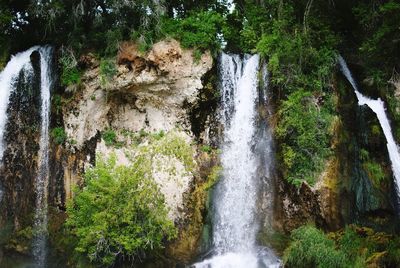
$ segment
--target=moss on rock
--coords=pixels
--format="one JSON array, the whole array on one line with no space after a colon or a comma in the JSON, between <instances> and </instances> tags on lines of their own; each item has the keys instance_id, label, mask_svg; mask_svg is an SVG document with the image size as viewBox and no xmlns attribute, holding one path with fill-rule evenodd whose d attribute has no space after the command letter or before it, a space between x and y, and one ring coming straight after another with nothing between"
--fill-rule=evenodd
<instances>
[{"instance_id":1,"label":"moss on rock","mask_svg":"<svg viewBox=\"0 0 400 268\"><path fill-rule=\"evenodd\" d=\"M217 163L217 153L213 150L211 153L201 152L197 159L200 165L203 179L196 183L193 190L188 199L188 208L189 212L188 223L180 232L177 240L168 247L167 251L167 255L175 259L186 263L192 260L199 252L200 245L202 238L207 237L207 229L205 233L203 230L207 216L207 202L209 198L210 191L218 180L220 176L221 168Z\"/></svg>"}]
</instances>

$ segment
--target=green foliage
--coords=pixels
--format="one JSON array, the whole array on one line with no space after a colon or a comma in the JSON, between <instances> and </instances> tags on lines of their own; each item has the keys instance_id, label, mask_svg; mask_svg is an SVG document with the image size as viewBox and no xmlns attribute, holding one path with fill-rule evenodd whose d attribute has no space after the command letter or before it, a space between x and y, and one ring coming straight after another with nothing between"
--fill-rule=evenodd
<instances>
[{"instance_id":1,"label":"green foliage","mask_svg":"<svg viewBox=\"0 0 400 268\"><path fill-rule=\"evenodd\" d=\"M360 47L361 52L374 57L369 59L369 63L373 58L375 62L387 57L393 67L393 59L391 56L396 55L396 51L399 47L398 40L400 36L400 30L398 26L398 22L400 18L399 12L400 10L400 3L394 0L382 2L381 3L367 2L362 2L353 8L354 13L364 30L364 41Z\"/></svg>"},{"instance_id":2,"label":"green foliage","mask_svg":"<svg viewBox=\"0 0 400 268\"><path fill-rule=\"evenodd\" d=\"M330 25L322 15L315 15L306 17L304 4L293 1L279 1L271 0L263 2L263 8L259 5L246 3L242 15L246 17L239 32L240 36L235 42L240 44L240 49L246 51L255 51L268 60L268 69L270 73L270 86L274 88L279 100L276 134L279 140L278 146L280 155L282 159L282 168L286 179L290 182L299 185L303 180L313 185L316 178L322 170L325 162L330 155L331 129L335 112L331 87L332 74L336 65L337 58L336 47L338 43L338 38L331 29ZM299 15L306 21L298 21ZM232 15L237 18L241 15ZM232 47L228 41L228 47Z\"/></svg>"},{"instance_id":3,"label":"green foliage","mask_svg":"<svg viewBox=\"0 0 400 268\"><path fill-rule=\"evenodd\" d=\"M168 19L164 22L163 31L166 35L175 38L180 41L182 46L186 48L194 48L203 51L210 50L216 53L220 49L222 41L218 34L221 33L222 27L224 20L222 16L214 11L204 11L191 14L191 15L185 18L172 19Z\"/></svg>"},{"instance_id":4,"label":"green foliage","mask_svg":"<svg viewBox=\"0 0 400 268\"><path fill-rule=\"evenodd\" d=\"M165 155L166 156L175 157L183 163L185 167L186 171L191 172L194 168L194 162L193 157L194 153L191 147L185 140L185 139L178 134L174 132L169 132L166 134L162 134L162 137L156 135L156 136L152 135L150 141L150 145L146 148L142 148L147 152L154 158L157 154Z\"/></svg>"},{"instance_id":5,"label":"green foliage","mask_svg":"<svg viewBox=\"0 0 400 268\"><path fill-rule=\"evenodd\" d=\"M121 30L117 28L117 29L110 30L106 31L105 36L106 47L104 51L104 55L108 55L115 56L118 51L120 41L123 40L123 36Z\"/></svg>"},{"instance_id":6,"label":"green foliage","mask_svg":"<svg viewBox=\"0 0 400 268\"><path fill-rule=\"evenodd\" d=\"M192 55L196 63L198 63L200 61L201 57L203 54L199 49L194 49L193 51L193 55Z\"/></svg>"},{"instance_id":7,"label":"green foliage","mask_svg":"<svg viewBox=\"0 0 400 268\"><path fill-rule=\"evenodd\" d=\"M107 129L102 133L102 137L105 142L106 146L112 146L116 144L117 140L117 135L115 131L111 129Z\"/></svg>"},{"instance_id":8,"label":"green foliage","mask_svg":"<svg viewBox=\"0 0 400 268\"><path fill-rule=\"evenodd\" d=\"M166 219L167 211L164 205L164 198L154 181L153 175L156 162L160 155L178 159L184 164L185 172L192 172L195 166L193 157L194 151L182 136L174 132L150 134L143 131L136 133L124 130L121 134L127 138L141 138L141 144L132 144L134 149L132 155L125 155L132 163L126 167L120 167L115 164L115 157L105 160L99 156L95 167L87 171L85 175L85 188L76 190L76 197L68 206L67 210L69 217L66 223L77 239L76 251L87 256L92 262L108 266L120 258L126 259L141 258L147 254L161 248L166 240L174 238L177 233L173 223ZM210 175L209 183L205 187L210 187L217 179L218 171L214 170ZM114 131L108 130L109 135L115 143L116 135ZM167 169L171 174L175 171Z\"/></svg>"},{"instance_id":9,"label":"green foliage","mask_svg":"<svg viewBox=\"0 0 400 268\"><path fill-rule=\"evenodd\" d=\"M158 132L153 134L152 137L157 140L161 140L165 135L165 132L162 130Z\"/></svg>"},{"instance_id":10,"label":"green foliage","mask_svg":"<svg viewBox=\"0 0 400 268\"><path fill-rule=\"evenodd\" d=\"M86 171L84 178L86 183L83 189L76 190L74 200L68 204L67 210L68 216L67 225L78 240L75 250L80 253L84 254L93 262L107 266L111 266L118 258L131 259L139 258L145 254L162 248L164 244L164 239L170 240L176 236L176 230L173 223L167 219L167 210L164 204L164 198L152 177L151 164L145 154L137 156L131 166L117 166L115 157L105 160L99 155L97 159L96 166Z\"/></svg>"},{"instance_id":11,"label":"green foliage","mask_svg":"<svg viewBox=\"0 0 400 268\"><path fill-rule=\"evenodd\" d=\"M278 113L279 120L276 129L277 138L281 141L281 155L285 172L285 178L290 182L298 185L304 180L311 184L315 184L315 173L320 172L325 159L331 154L329 129L333 120L331 107L327 104L321 107L317 104L314 96L310 93L303 90L298 90L290 95L280 106ZM331 102L328 98L325 102Z\"/></svg>"},{"instance_id":12,"label":"green foliage","mask_svg":"<svg viewBox=\"0 0 400 268\"><path fill-rule=\"evenodd\" d=\"M272 248L276 251L277 255L282 256L284 251L288 246L291 241L290 239L290 235L272 230L271 228L263 228L257 237L257 241L261 244L259 245L266 246Z\"/></svg>"},{"instance_id":13,"label":"green foliage","mask_svg":"<svg viewBox=\"0 0 400 268\"><path fill-rule=\"evenodd\" d=\"M39 2L26 1L15 3L0 4L1 41L3 36L8 38L15 37L22 41L28 40L33 43L45 42L60 45L66 45L73 48L77 54L87 49L95 50L101 56L110 56L115 54L119 40L129 39L130 33L134 31L140 32L139 37L148 38L148 36L158 36L160 19L164 15L166 1L136 0L128 0L124 1L114 0L83 1L77 0L44 0Z\"/></svg>"},{"instance_id":14,"label":"green foliage","mask_svg":"<svg viewBox=\"0 0 400 268\"><path fill-rule=\"evenodd\" d=\"M148 133L142 129L139 133L125 130L122 133L123 136L130 139L134 152L132 156L126 156L129 158L135 159L137 152L138 151L147 155L147 157L153 159L150 161L154 161L153 157L154 159L158 155L163 155L169 157L174 157L181 161L184 165L187 172L193 171L194 167L194 160L193 158L194 152L191 146L186 142L185 138L180 135L175 131L171 131L166 133L162 130L156 133ZM142 144L148 144L145 146Z\"/></svg>"},{"instance_id":15,"label":"green foliage","mask_svg":"<svg viewBox=\"0 0 400 268\"><path fill-rule=\"evenodd\" d=\"M380 164L375 162L369 161L363 163L363 167L367 173L370 179L371 178L375 184L379 186L380 183L386 181L387 179L387 177Z\"/></svg>"},{"instance_id":16,"label":"green foliage","mask_svg":"<svg viewBox=\"0 0 400 268\"><path fill-rule=\"evenodd\" d=\"M343 230L333 235L333 238L338 246L346 255L350 263L354 263L359 265L357 266L353 264L349 267L397 267L399 264L399 258L391 254L396 252L395 247L399 248L399 238L382 232L376 232L370 228L355 226L357 225L349 225Z\"/></svg>"},{"instance_id":17,"label":"green foliage","mask_svg":"<svg viewBox=\"0 0 400 268\"><path fill-rule=\"evenodd\" d=\"M67 133L66 135L65 131L63 127L56 127L51 130L51 136L55 143L60 145L64 143L65 142L67 138Z\"/></svg>"},{"instance_id":18,"label":"green foliage","mask_svg":"<svg viewBox=\"0 0 400 268\"><path fill-rule=\"evenodd\" d=\"M375 159L371 158L369 152L366 150L362 148L360 151L360 160L362 160L362 166L368 175L368 176L372 181L378 188L382 182L386 182L388 179L388 177L381 165L381 164L376 161Z\"/></svg>"},{"instance_id":19,"label":"green foliage","mask_svg":"<svg viewBox=\"0 0 400 268\"><path fill-rule=\"evenodd\" d=\"M131 142L134 146L136 146L142 143L150 134L143 129L142 129L138 132L136 132L124 129L124 130L121 131L121 133L125 138L129 138ZM158 136L161 138L163 138L159 136L164 136L165 132L161 131L158 133L152 135L160 134Z\"/></svg>"},{"instance_id":20,"label":"green foliage","mask_svg":"<svg viewBox=\"0 0 400 268\"><path fill-rule=\"evenodd\" d=\"M54 94L52 97L52 106L54 109L56 114L60 114L62 108L63 100L62 102L62 97L58 94Z\"/></svg>"},{"instance_id":21,"label":"green foliage","mask_svg":"<svg viewBox=\"0 0 400 268\"><path fill-rule=\"evenodd\" d=\"M269 34L264 34L256 46L261 55L270 59L269 66L271 73L271 82L285 91L283 92L287 94L302 88L310 92L326 90L329 84L333 69L336 64L336 53L334 49L336 45L336 38L326 29L326 40L321 44L312 44L313 35L304 33L299 29L295 30L293 34L280 30L279 25Z\"/></svg>"},{"instance_id":22,"label":"green foliage","mask_svg":"<svg viewBox=\"0 0 400 268\"><path fill-rule=\"evenodd\" d=\"M369 159L369 152L366 150L362 148L361 150L360 148L360 159L363 161L368 161Z\"/></svg>"},{"instance_id":23,"label":"green foliage","mask_svg":"<svg viewBox=\"0 0 400 268\"><path fill-rule=\"evenodd\" d=\"M9 55L10 51L9 50L9 46L5 39L3 43L1 37L0 39L0 71L2 71L6 65ZM1 21L1 17L0 19Z\"/></svg>"},{"instance_id":24,"label":"green foliage","mask_svg":"<svg viewBox=\"0 0 400 268\"><path fill-rule=\"evenodd\" d=\"M397 111L400 111L400 102L398 98L394 96L388 96L387 99L387 105L391 115L392 115L393 122L390 122L394 125L392 126L393 130L393 135L394 135L397 142L399 142L400 140L400 113Z\"/></svg>"},{"instance_id":25,"label":"green foliage","mask_svg":"<svg viewBox=\"0 0 400 268\"><path fill-rule=\"evenodd\" d=\"M100 62L100 76L103 86L107 84L113 77L117 72L116 67L114 60L108 59L102 59Z\"/></svg>"},{"instance_id":26,"label":"green foliage","mask_svg":"<svg viewBox=\"0 0 400 268\"><path fill-rule=\"evenodd\" d=\"M59 59L59 62L61 66L61 81L62 85L67 86L75 84L79 84L81 80L81 72L78 68L77 63L77 61L72 50L68 49L63 49L61 55Z\"/></svg>"},{"instance_id":27,"label":"green foliage","mask_svg":"<svg viewBox=\"0 0 400 268\"><path fill-rule=\"evenodd\" d=\"M398 52L400 49L400 29L397 22L400 21L400 3L395 0L387 1L362 1L356 4L353 8L353 12L360 27L355 35L358 37L357 43L361 44L358 46L359 57L363 59L363 68L365 71L365 75L373 88L381 97L386 98L393 94L393 91L386 91L389 87L388 81L391 80L392 76L398 72L400 56ZM392 110L392 115L396 116L395 110ZM400 121L396 120L395 124L398 125Z\"/></svg>"},{"instance_id":28,"label":"green foliage","mask_svg":"<svg viewBox=\"0 0 400 268\"><path fill-rule=\"evenodd\" d=\"M211 153L212 151L212 147L209 145L202 145L201 147L201 151L207 153Z\"/></svg>"},{"instance_id":29,"label":"green foliage","mask_svg":"<svg viewBox=\"0 0 400 268\"><path fill-rule=\"evenodd\" d=\"M399 251L400 241L399 237L380 232L376 232L369 228L352 225L348 225L342 230L327 235L313 226L303 226L293 231L291 236L292 240L290 245L285 251L283 259L286 265L290 267L366 267L397 267L400 263L400 258L396 255Z\"/></svg>"},{"instance_id":30,"label":"green foliage","mask_svg":"<svg viewBox=\"0 0 400 268\"><path fill-rule=\"evenodd\" d=\"M293 231L291 235L293 241L285 251L284 258L283 258L285 265L291 267L306 268L310 267L331 268L337 267L339 268L346 267L346 257L344 253L335 248L335 243L331 240L321 231L311 226L303 226Z\"/></svg>"}]
</instances>

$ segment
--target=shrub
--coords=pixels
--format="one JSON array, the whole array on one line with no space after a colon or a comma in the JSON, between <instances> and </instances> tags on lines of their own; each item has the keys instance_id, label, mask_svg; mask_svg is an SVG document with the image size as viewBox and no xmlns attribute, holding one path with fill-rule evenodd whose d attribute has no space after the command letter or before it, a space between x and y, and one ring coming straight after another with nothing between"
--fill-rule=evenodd
<instances>
[{"instance_id":1,"label":"shrub","mask_svg":"<svg viewBox=\"0 0 400 268\"><path fill-rule=\"evenodd\" d=\"M162 130L159 131L159 132L152 134L152 137L156 140L160 140L165 136L165 132Z\"/></svg>"},{"instance_id":2,"label":"shrub","mask_svg":"<svg viewBox=\"0 0 400 268\"><path fill-rule=\"evenodd\" d=\"M333 117L328 103L321 107L318 106L314 97L312 94L303 90L299 90L289 95L287 100L283 101L279 108L278 113L279 120L276 129L276 135L281 142L280 147L280 152L286 179L290 182L298 185L304 180L311 184L315 183L315 173L320 172L325 160L331 154L329 129L331 125Z\"/></svg>"},{"instance_id":3,"label":"shrub","mask_svg":"<svg viewBox=\"0 0 400 268\"><path fill-rule=\"evenodd\" d=\"M104 85L110 81L117 72L116 68L115 63L113 60L109 59L102 59L100 62L100 76L102 84Z\"/></svg>"},{"instance_id":4,"label":"shrub","mask_svg":"<svg viewBox=\"0 0 400 268\"><path fill-rule=\"evenodd\" d=\"M376 186L378 186L383 182L387 180L387 176L384 170L381 165L375 160L371 158L368 151L362 148L361 150L360 148L360 158L362 161L362 166L365 171L368 175L368 176Z\"/></svg>"},{"instance_id":5,"label":"shrub","mask_svg":"<svg viewBox=\"0 0 400 268\"><path fill-rule=\"evenodd\" d=\"M105 34L105 38L106 46L104 50L104 54L107 55L111 56L115 56L118 51L120 41L123 40L123 36L121 30L117 28L118 29L112 29L108 30Z\"/></svg>"},{"instance_id":6,"label":"shrub","mask_svg":"<svg viewBox=\"0 0 400 268\"><path fill-rule=\"evenodd\" d=\"M211 153L212 151L212 147L208 145L204 145L201 147L201 151L207 153Z\"/></svg>"},{"instance_id":7,"label":"shrub","mask_svg":"<svg viewBox=\"0 0 400 268\"><path fill-rule=\"evenodd\" d=\"M174 157L181 161L184 164L186 171L193 171L194 167L195 167L193 157L194 152L191 146L187 143L183 137L178 134L174 132L170 132L166 134L162 134L162 137L156 137L153 134L150 138L150 145L148 148L148 152L151 152L152 156L159 154L167 156Z\"/></svg>"},{"instance_id":8,"label":"shrub","mask_svg":"<svg viewBox=\"0 0 400 268\"><path fill-rule=\"evenodd\" d=\"M342 230L327 235L313 226L303 226L293 231L291 235L292 241L289 247L285 250L283 259L286 266L291 267L355 267L359 268L368 267L398 267L400 262L400 258L398 257L400 241L399 237L381 232L376 232L370 228L353 225L348 225Z\"/></svg>"},{"instance_id":9,"label":"shrub","mask_svg":"<svg viewBox=\"0 0 400 268\"><path fill-rule=\"evenodd\" d=\"M62 49L61 51L61 55L59 59L59 62L61 66L62 71L61 72L61 81L62 85L67 86L74 84L79 84L81 80L81 72L78 68L77 63L77 61L74 54L72 50L68 49Z\"/></svg>"},{"instance_id":10,"label":"shrub","mask_svg":"<svg viewBox=\"0 0 400 268\"><path fill-rule=\"evenodd\" d=\"M62 98L60 95L56 94L55 93L52 97L52 105L55 110L56 115L57 114L60 114L62 106L63 103Z\"/></svg>"},{"instance_id":11,"label":"shrub","mask_svg":"<svg viewBox=\"0 0 400 268\"><path fill-rule=\"evenodd\" d=\"M87 170L84 176L85 185L83 189L75 191L75 197L67 206L68 219L66 224L77 238L76 251L86 255L93 262L106 266L112 266L117 258L133 260L142 257L146 254L162 248L164 239L168 240L174 238L177 232L172 221L167 219L167 210L164 203L164 198L152 177L151 164L148 158L140 154L130 166L117 166L115 156L105 161L100 155L97 159L96 166Z\"/></svg>"},{"instance_id":12,"label":"shrub","mask_svg":"<svg viewBox=\"0 0 400 268\"><path fill-rule=\"evenodd\" d=\"M111 146L116 144L117 140L117 135L115 131L111 129L107 129L102 133L102 137L105 142L106 146Z\"/></svg>"},{"instance_id":13,"label":"shrub","mask_svg":"<svg viewBox=\"0 0 400 268\"><path fill-rule=\"evenodd\" d=\"M380 164L376 162L370 161L368 161L363 163L363 167L364 169L367 173L370 179L371 178L372 179L375 184L375 185L379 185L382 182L386 180L386 175Z\"/></svg>"},{"instance_id":14,"label":"shrub","mask_svg":"<svg viewBox=\"0 0 400 268\"><path fill-rule=\"evenodd\" d=\"M60 127L57 127L51 130L51 136L55 143L60 145L64 143L65 142L67 138L67 134L65 132L64 128Z\"/></svg>"},{"instance_id":15,"label":"shrub","mask_svg":"<svg viewBox=\"0 0 400 268\"><path fill-rule=\"evenodd\" d=\"M291 236L293 241L285 251L283 260L285 264L290 267L304 268L313 267L330 268L337 267L339 268L346 267L346 257L344 253L335 249L335 245L333 241L328 238L323 232L311 226L303 226L293 231Z\"/></svg>"}]
</instances>

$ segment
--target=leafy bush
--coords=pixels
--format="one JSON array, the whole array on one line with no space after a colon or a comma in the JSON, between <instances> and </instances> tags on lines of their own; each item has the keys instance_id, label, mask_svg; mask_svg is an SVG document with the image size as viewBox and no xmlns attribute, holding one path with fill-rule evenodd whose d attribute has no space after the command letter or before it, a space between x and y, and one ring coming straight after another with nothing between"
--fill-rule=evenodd
<instances>
[{"instance_id":1,"label":"leafy bush","mask_svg":"<svg viewBox=\"0 0 400 268\"><path fill-rule=\"evenodd\" d=\"M102 59L100 62L100 76L102 84L104 85L110 81L117 72L116 68L115 63L113 60L109 59Z\"/></svg>"},{"instance_id":2,"label":"leafy bush","mask_svg":"<svg viewBox=\"0 0 400 268\"><path fill-rule=\"evenodd\" d=\"M208 145L202 145L201 147L201 151L207 153L211 153L212 151L212 147Z\"/></svg>"},{"instance_id":3,"label":"leafy bush","mask_svg":"<svg viewBox=\"0 0 400 268\"><path fill-rule=\"evenodd\" d=\"M62 97L58 94L54 94L51 99L52 101L52 106L54 109L56 114L60 114L61 112L61 110L63 103Z\"/></svg>"},{"instance_id":4,"label":"leafy bush","mask_svg":"<svg viewBox=\"0 0 400 268\"><path fill-rule=\"evenodd\" d=\"M362 161L362 165L363 169L367 172L368 176L377 187L379 187L380 183L385 181L387 180L387 176L384 170L381 165L375 159L371 158L368 151L362 148L360 151L360 158Z\"/></svg>"},{"instance_id":5,"label":"leafy bush","mask_svg":"<svg viewBox=\"0 0 400 268\"><path fill-rule=\"evenodd\" d=\"M178 134L174 132L169 132L165 134L164 132L158 132L163 136L157 135L150 135L150 144L148 147L148 153L151 153L152 157L158 154L174 157L181 161L184 164L186 171L192 171L194 167L194 163L193 156L194 152L190 145L186 142L184 138Z\"/></svg>"},{"instance_id":6,"label":"leafy bush","mask_svg":"<svg viewBox=\"0 0 400 268\"><path fill-rule=\"evenodd\" d=\"M119 258L134 260L141 257L145 254L162 248L164 239L170 240L176 236L176 229L172 221L167 219L167 210L164 204L164 198L152 177L151 163L145 155L138 155L130 166L117 166L115 156L105 161L100 155L97 159L96 166L86 171L84 177L85 187L75 191L75 196L67 207L68 218L67 225L78 240L75 250L80 253L84 254L93 262L106 266L110 266Z\"/></svg>"},{"instance_id":7,"label":"leafy bush","mask_svg":"<svg viewBox=\"0 0 400 268\"><path fill-rule=\"evenodd\" d=\"M182 19L168 19L164 22L163 29L164 34L180 40L182 46L186 48L195 48L201 51L209 50L216 52L220 49L222 40L219 36L221 32L224 21L222 16L214 11L201 11L203 12L194 13L187 17Z\"/></svg>"},{"instance_id":8,"label":"leafy bush","mask_svg":"<svg viewBox=\"0 0 400 268\"><path fill-rule=\"evenodd\" d=\"M313 226L303 226L293 231L291 235L292 241L289 247L285 250L283 260L288 267L355 267L359 268L368 267L398 267L400 263L400 258L398 257L400 241L399 237L380 232L376 232L372 229L365 227L361 227L354 225L348 225L345 228L334 233L325 234Z\"/></svg>"},{"instance_id":9,"label":"leafy bush","mask_svg":"<svg viewBox=\"0 0 400 268\"><path fill-rule=\"evenodd\" d=\"M279 108L278 115L279 119L276 129L276 135L281 142L280 155L281 155L286 179L290 182L298 185L304 180L311 184L315 183L315 173L319 172L323 166L324 160L331 154L330 145L330 138L329 129L333 120L332 112L327 105L319 107L313 95L303 90L299 90L289 95L287 100L283 101Z\"/></svg>"},{"instance_id":10,"label":"leafy bush","mask_svg":"<svg viewBox=\"0 0 400 268\"><path fill-rule=\"evenodd\" d=\"M380 164L375 162L370 161L363 163L363 167L368 174L369 178L371 178L376 185L378 185L382 182L386 180L386 175Z\"/></svg>"},{"instance_id":11,"label":"leafy bush","mask_svg":"<svg viewBox=\"0 0 400 268\"><path fill-rule=\"evenodd\" d=\"M330 268L338 267L339 268L346 267L346 257L344 253L335 249L335 243L331 240L321 231L311 226L303 226L293 231L291 236L293 241L285 251L284 256L284 262L288 267L305 268L311 267Z\"/></svg>"},{"instance_id":12,"label":"leafy bush","mask_svg":"<svg viewBox=\"0 0 400 268\"><path fill-rule=\"evenodd\" d=\"M68 49L62 49L62 51L61 55L59 59L59 63L61 64L61 81L62 85L67 86L74 84L79 84L81 79L81 72L78 68L77 61L74 54L72 50Z\"/></svg>"},{"instance_id":13,"label":"leafy bush","mask_svg":"<svg viewBox=\"0 0 400 268\"><path fill-rule=\"evenodd\" d=\"M104 55L106 55L115 56L118 51L120 41L123 40L123 36L121 30L117 28L118 29L108 30L105 34L106 47L104 51Z\"/></svg>"},{"instance_id":14,"label":"leafy bush","mask_svg":"<svg viewBox=\"0 0 400 268\"><path fill-rule=\"evenodd\" d=\"M102 133L102 137L105 142L106 146L111 146L115 144L116 144L117 140L117 135L115 131L111 129L107 129Z\"/></svg>"},{"instance_id":15,"label":"leafy bush","mask_svg":"<svg viewBox=\"0 0 400 268\"><path fill-rule=\"evenodd\" d=\"M165 135L165 132L162 130L156 133L152 134L152 137L157 140L158 140L162 139Z\"/></svg>"},{"instance_id":16,"label":"leafy bush","mask_svg":"<svg viewBox=\"0 0 400 268\"><path fill-rule=\"evenodd\" d=\"M369 67L373 67L373 73L379 74L379 70L383 68L389 68L387 73L381 71L379 76L386 81L391 73L392 66L396 65L396 61L398 60L398 53L396 53L399 48L398 40L400 37L400 31L398 27L398 22L400 18L400 2L393 0L378 3L372 2L360 2L353 8L353 12L357 18L360 25L364 31L362 37L363 41L359 49L366 55L366 65Z\"/></svg>"},{"instance_id":17,"label":"leafy bush","mask_svg":"<svg viewBox=\"0 0 400 268\"><path fill-rule=\"evenodd\" d=\"M57 127L51 130L51 136L55 143L61 145L59 144L63 144L66 141L67 137L67 133L66 135L64 128L60 127Z\"/></svg>"}]
</instances>

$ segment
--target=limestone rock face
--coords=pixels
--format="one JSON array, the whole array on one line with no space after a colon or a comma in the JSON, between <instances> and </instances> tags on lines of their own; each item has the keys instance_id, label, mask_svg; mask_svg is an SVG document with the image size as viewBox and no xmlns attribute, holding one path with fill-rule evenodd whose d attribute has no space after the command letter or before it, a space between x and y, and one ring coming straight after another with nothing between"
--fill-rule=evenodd
<instances>
[{"instance_id":1,"label":"limestone rock face","mask_svg":"<svg viewBox=\"0 0 400 268\"><path fill-rule=\"evenodd\" d=\"M70 103L63 108L63 118L64 126L69 142L67 146L73 155L80 155L87 147L88 142L96 141L95 152L107 156L114 154L117 158L118 164L129 164L131 160L126 156L134 154L134 150L126 140L122 133L153 133L174 131L185 139L187 144L191 144L194 137L191 131L191 125L189 113L189 107L193 107L198 101L199 90L203 88L202 77L213 67L213 59L209 53L204 53L199 61L194 61L191 50L182 49L177 41L173 40L157 42L150 51L146 53L140 52L137 45L131 42L121 43L115 66L115 75L111 78L106 78L102 72L101 63L89 54L81 58L81 63L88 68L82 76L82 82L79 89L75 89ZM187 174L181 162L177 159L159 155L154 164L160 168L154 169L153 176L165 197L166 203L170 210L169 217L175 221L182 218L184 207L184 194L188 191L193 180L194 174ZM67 197L69 197L71 185L80 183L81 175L76 170L76 166L82 167L93 162L93 151L92 156L87 158L81 157L77 159L69 157L65 159L64 175L69 177L64 179ZM124 140L124 144L118 148L106 145L100 134L110 129L116 133L118 141ZM164 171L171 168L174 170L174 175Z\"/></svg>"},{"instance_id":2,"label":"limestone rock face","mask_svg":"<svg viewBox=\"0 0 400 268\"><path fill-rule=\"evenodd\" d=\"M68 137L74 140L76 148L81 148L86 141L95 136L97 132L109 128L124 129L132 131L138 131L142 130L153 132L162 130L167 131L174 129L177 125L186 130L190 129L188 120L187 111L184 107L195 103L198 92L203 86L201 79L204 74L212 68L213 60L209 53L204 53L198 63L194 61L191 50L185 50L181 49L178 42L174 40L158 42L147 54L142 56L134 44L128 43L122 44L118 57L117 74L109 81L103 82L100 67L96 64L83 75L81 88L72 106L65 109L64 124Z\"/></svg>"}]
</instances>

